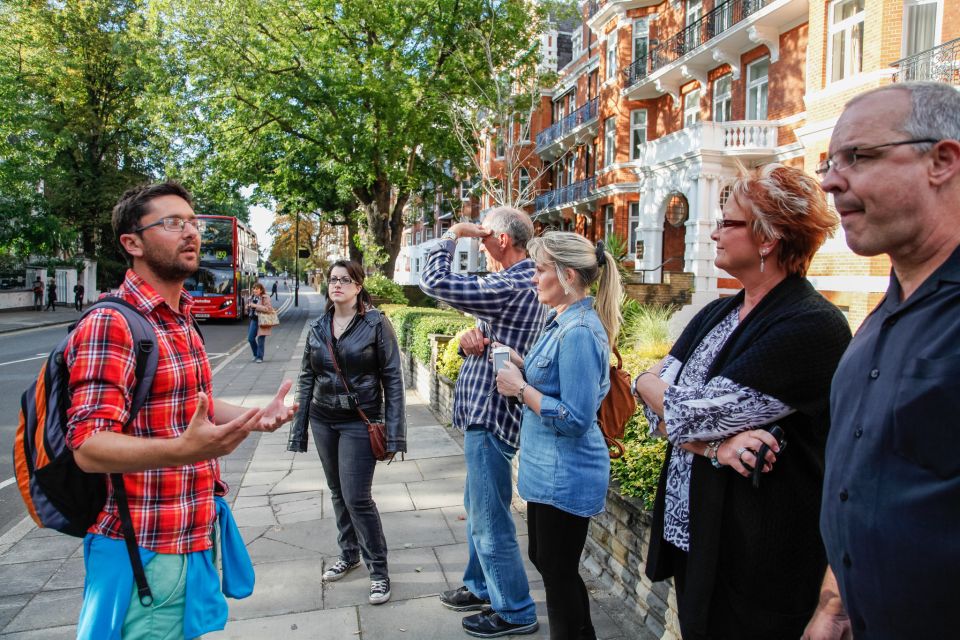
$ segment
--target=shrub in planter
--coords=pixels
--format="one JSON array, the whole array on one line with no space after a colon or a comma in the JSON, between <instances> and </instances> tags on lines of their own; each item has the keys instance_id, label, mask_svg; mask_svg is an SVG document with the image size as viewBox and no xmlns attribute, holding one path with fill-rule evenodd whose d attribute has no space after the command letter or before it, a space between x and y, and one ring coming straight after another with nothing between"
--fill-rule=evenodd
<instances>
[{"instance_id":1,"label":"shrub in planter","mask_svg":"<svg viewBox=\"0 0 960 640\"><path fill-rule=\"evenodd\" d=\"M460 369L463 364L464 360L458 352L461 336L465 333L466 329L458 332L453 339L449 341L438 355L437 368L438 373L444 376L455 383L459 375Z\"/></svg>"}]
</instances>

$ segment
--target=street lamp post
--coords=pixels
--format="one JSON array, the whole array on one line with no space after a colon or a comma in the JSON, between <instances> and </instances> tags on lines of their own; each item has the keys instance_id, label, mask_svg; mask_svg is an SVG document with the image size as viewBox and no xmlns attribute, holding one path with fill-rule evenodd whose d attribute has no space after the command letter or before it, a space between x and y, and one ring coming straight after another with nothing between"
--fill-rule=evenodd
<instances>
[{"instance_id":1,"label":"street lamp post","mask_svg":"<svg viewBox=\"0 0 960 640\"><path fill-rule=\"evenodd\" d=\"M295 281L294 302L294 306L298 308L299 280L299 252L300 254L299 246L299 208L296 212L295 235Z\"/></svg>"}]
</instances>

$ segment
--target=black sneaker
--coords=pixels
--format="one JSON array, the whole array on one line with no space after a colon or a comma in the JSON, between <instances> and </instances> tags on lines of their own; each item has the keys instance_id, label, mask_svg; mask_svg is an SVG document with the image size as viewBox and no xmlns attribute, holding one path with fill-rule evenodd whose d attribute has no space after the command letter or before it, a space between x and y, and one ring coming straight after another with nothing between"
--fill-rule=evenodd
<instances>
[{"instance_id":1,"label":"black sneaker","mask_svg":"<svg viewBox=\"0 0 960 640\"><path fill-rule=\"evenodd\" d=\"M510 635L523 635L535 633L539 627L539 623L535 619L532 623L524 624L514 624L502 619L492 608L464 618L461 622L465 632L469 635L481 638L492 638Z\"/></svg>"},{"instance_id":2,"label":"black sneaker","mask_svg":"<svg viewBox=\"0 0 960 640\"><path fill-rule=\"evenodd\" d=\"M459 589L442 592L439 597L441 604L449 609L460 612L471 611L480 611L486 606L490 605L490 599L482 599L475 595L465 586L461 586Z\"/></svg>"},{"instance_id":3,"label":"black sneaker","mask_svg":"<svg viewBox=\"0 0 960 640\"><path fill-rule=\"evenodd\" d=\"M377 605L382 604L390 600L391 595L389 579L373 579L371 582L369 600L370 604Z\"/></svg>"},{"instance_id":4,"label":"black sneaker","mask_svg":"<svg viewBox=\"0 0 960 640\"><path fill-rule=\"evenodd\" d=\"M352 563L347 562L341 558L336 561L331 567L326 570L322 576L322 582L331 582L339 580L345 576L349 572L360 565L360 561L358 560Z\"/></svg>"}]
</instances>

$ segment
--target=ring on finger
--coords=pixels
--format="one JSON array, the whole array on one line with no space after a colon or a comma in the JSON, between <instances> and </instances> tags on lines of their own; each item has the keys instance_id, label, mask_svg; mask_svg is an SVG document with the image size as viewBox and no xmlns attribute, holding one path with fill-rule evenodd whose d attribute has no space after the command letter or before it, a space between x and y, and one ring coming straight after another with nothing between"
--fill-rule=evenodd
<instances>
[{"instance_id":1,"label":"ring on finger","mask_svg":"<svg viewBox=\"0 0 960 640\"><path fill-rule=\"evenodd\" d=\"M738 459L742 464L743 462L742 457L745 452L749 450L744 447L739 447L736 451Z\"/></svg>"}]
</instances>

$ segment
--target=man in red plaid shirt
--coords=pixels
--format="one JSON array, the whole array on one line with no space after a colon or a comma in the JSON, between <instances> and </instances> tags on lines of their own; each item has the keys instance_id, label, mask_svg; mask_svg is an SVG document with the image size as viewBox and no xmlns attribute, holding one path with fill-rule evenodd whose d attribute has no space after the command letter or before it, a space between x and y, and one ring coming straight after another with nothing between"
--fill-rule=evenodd
<instances>
[{"instance_id":1,"label":"man in red plaid shirt","mask_svg":"<svg viewBox=\"0 0 960 640\"><path fill-rule=\"evenodd\" d=\"M183 637L185 594L191 575L165 586L165 576L188 571L187 555L210 550L216 510L214 498L228 491L220 476L217 458L231 453L252 431L273 431L292 417L296 408L283 405L292 382L286 380L266 408L245 409L212 397L212 374L204 345L191 320L192 297L181 288L185 279L198 270L202 223L194 214L190 194L178 183L168 182L130 189L113 210L113 230L123 252L131 266L117 295L139 308L156 330L159 353L157 372L148 398L127 432L123 428L128 419L134 384L135 357L132 335L124 318L114 309L100 309L83 320L71 337L65 355L70 373L67 441L79 466L87 472L122 473L138 545L157 554L146 563L146 575L153 591L154 605L143 607L134 593L122 596L125 616L107 611L91 581L98 568L89 566L79 633L112 616L122 627L123 637L140 637L139 628L150 637ZM124 539L112 486L103 510L88 532L85 556L95 543Z\"/></svg>"}]
</instances>

